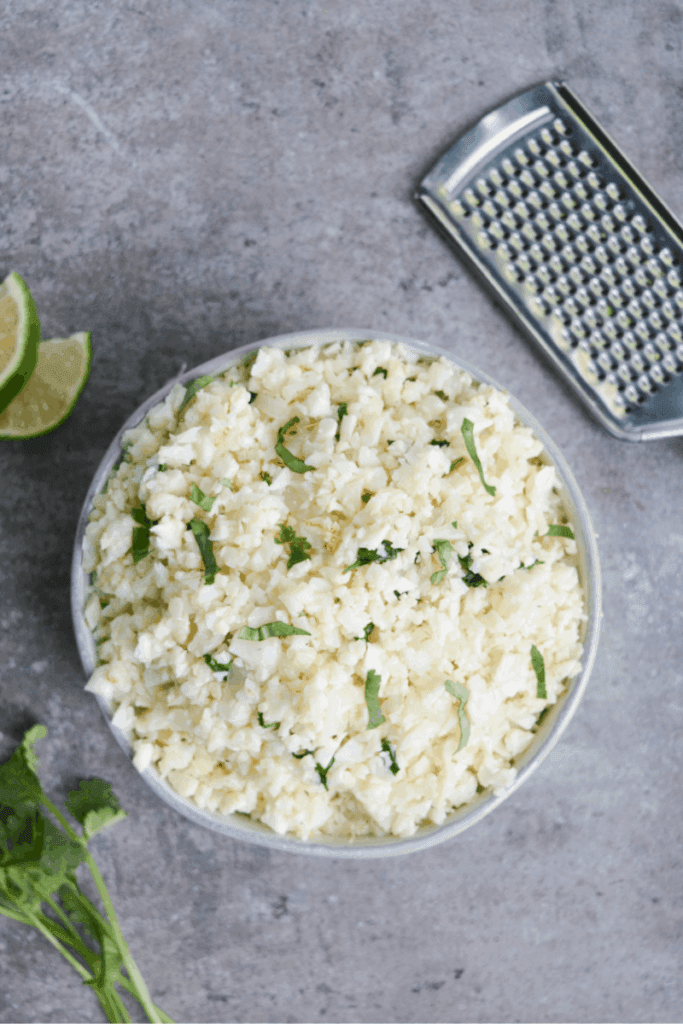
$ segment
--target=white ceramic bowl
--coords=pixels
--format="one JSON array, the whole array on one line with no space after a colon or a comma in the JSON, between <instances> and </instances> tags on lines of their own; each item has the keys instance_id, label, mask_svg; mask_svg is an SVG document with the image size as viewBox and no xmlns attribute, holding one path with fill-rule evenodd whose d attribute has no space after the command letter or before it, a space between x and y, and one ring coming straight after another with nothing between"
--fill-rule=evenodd
<instances>
[{"instance_id":1,"label":"white ceramic bowl","mask_svg":"<svg viewBox=\"0 0 683 1024\"><path fill-rule=\"evenodd\" d=\"M562 501L574 530L579 553L579 572L587 603L582 668L557 703L550 708L528 749L514 761L519 772L513 784L499 796L485 790L470 803L452 813L442 825L422 828L412 837L403 839L392 837L308 842L275 834L267 826L240 815L220 815L204 812L188 799L181 798L152 766L141 774L155 794L188 819L223 835L284 851L345 858L367 858L393 856L424 849L454 837L491 812L521 786L558 741L574 713L586 687L596 654L601 614L601 587L597 545L586 505L563 455L538 422L512 395L508 395L519 420L531 428L543 444L548 457L555 466L562 483ZM101 492L111 472L122 457L121 441L124 432L139 424L151 408L162 401L177 381L185 383L201 375L213 375L224 371L249 352L266 345L288 349L343 340L376 339L402 343L426 356L443 356L479 381L504 389L483 372L438 347L393 334L355 329L323 329L284 335L239 348L184 372L147 399L125 422L110 445L91 482L79 520L72 565L72 612L77 645L88 678L96 666L95 642L82 614L91 582L82 567L83 540L94 497ZM120 746L130 757L132 750L122 733L113 726L106 702L97 696L102 712Z\"/></svg>"}]
</instances>

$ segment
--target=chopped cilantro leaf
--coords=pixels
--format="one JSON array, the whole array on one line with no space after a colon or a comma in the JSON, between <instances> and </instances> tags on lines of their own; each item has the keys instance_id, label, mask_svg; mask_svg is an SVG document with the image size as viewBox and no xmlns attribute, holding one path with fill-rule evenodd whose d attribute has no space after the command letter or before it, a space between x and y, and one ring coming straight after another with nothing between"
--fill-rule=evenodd
<instances>
[{"instance_id":1,"label":"chopped cilantro leaf","mask_svg":"<svg viewBox=\"0 0 683 1024\"><path fill-rule=\"evenodd\" d=\"M452 554L452 546L448 540L440 539L435 539L433 546L434 550L437 554L443 568L431 575L430 580L432 584L437 585L441 583L447 574Z\"/></svg>"},{"instance_id":2,"label":"chopped cilantro leaf","mask_svg":"<svg viewBox=\"0 0 683 1024\"><path fill-rule=\"evenodd\" d=\"M544 564L543 560L536 559L534 562L527 566L520 564L520 569L530 570L532 568L537 564Z\"/></svg>"},{"instance_id":3,"label":"chopped cilantro leaf","mask_svg":"<svg viewBox=\"0 0 683 1024\"><path fill-rule=\"evenodd\" d=\"M538 727L541 723L550 710L550 706L546 706L540 713L535 723L535 727Z\"/></svg>"},{"instance_id":4,"label":"chopped cilantro leaf","mask_svg":"<svg viewBox=\"0 0 683 1024\"><path fill-rule=\"evenodd\" d=\"M232 658L228 664L219 663L216 659L214 659L210 653L203 656L206 663L213 672L229 672L233 662Z\"/></svg>"},{"instance_id":5,"label":"chopped cilantro leaf","mask_svg":"<svg viewBox=\"0 0 683 1024\"><path fill-rule=\"evenodd\" d=\"M145 504L141 503L139 507L132 509L130 514L133 519L138 525L133 528L132 535L132 545L131 550L135 564L145 558L149 553L150 535L151 527L157 523L152 521L147 516Z\"/></svg>"},{"instance_id":6,"label":"chopped cilantro leaf","mask_svg":"<svg viewBox=\"0 0 683 1024\"><path fill-rule=\"evenodd\" d=\"M469 552L466 557L458 556L458 560L464 573L463 580L466 586L473 588L481 586L487 587L488 583L480 574L476 573L471 570L472 560L472 556Z\"/></svg>"},{"instance_id":7,"label":"chopped cilantro leaf","mask_svg":"<svg viewBox=\"0 0 683 1024\"><path fill-rule=\"evenodd\" d=\"M200 377L190 382L186 386L186 391L178 411L178 415L180 413L196 394L200 390L201 390L215 379L211 376L200 376Z\"/></svg>"},{"instance_id":8,"label":"chopped cilantro leaf","mask_svg":"<svg viewBox=\"0 0 683 1024\"><path fill-rule=\"evenodd\" d=\"M465 457L459 457L459 458L451 462L449 470L446 475L450 475L453 471L456 468L465 461Z\"/></svg>"},{"instance_id":9,"label":"chopped cilantro leaf","mask_svg":"<svg viewBox=\"0 0 683 1024\"><path fill-rule=\"evenodd\" d=\"M225 478L221 478L219 481L221 484L227 487L232 491L233 487L232 483L229 479Z\"/></svg>"},{"instance_id":10,"label":"chopped cilantro leaf","mask_svg":"<svg viewBox=\"0 0 683 1024\"><path fill-rule=\"evenodd\" d=\"M218 568L213 551L213 545L210 539L210 530L207 524L197 519L192 519L188 524L195 538L201 554L205 570L205 584L213 584L215 577L218 572Z\"/></svg>"},{"instance_id":11,"label":"chopped cilantro leaf","mask_svg":"<svg viewBox=\"0 0 683 1024\"><path fill-rule=\"evenodd\" d=\"M365 698L369 716L368 724L365 730L369 730L379 726L386 720L381 711L378 697L381 680L381 676L372 669L367 674L365 688Z\"/></svg>"},{"instance_id":12,"label":"chopped cilantro leaf","mask_svg":"<svg viewBox=\"0 0 683 1024\"><path fill-rule=\"evenodd\" d=\"M256 399L258 395L258 393L249 391L250 397L249 405L250 404L252 404Z\"/></svg>"},{"instance_id":13,"label":"chopped cilantro leaf","mask_svg":"<svg viewBox=\"0 0 683 1024\"><path fill-rule=\"evenodd\" d=\"M384 552L360 547L358 551L357 561L345 569L344 573L348 572L354 569L376 561L380 563L396 558L399 553L405 549L393 548L391 544L388 540L383 540L381 547Z\"/></svg>"},{"instance_id":14,"label":"chopped cilantro leaf","mask_svg":"<svg viewBox=\"0 0 683 1024\"><path fill-rule=\"evenodd\" d=\"M216 499L216 496L207 496L194 482L191 487L190 500L205 511L210 512Z\"/></svg>"},{"instance_id":15,"label":"chopped cilantro leaf","mask_svg":"<svg viewBox=\"0 0 683 1024\"><path fill-rule=\"evenodd\" d=\"M380 367L378 366L375 370L373 374L373 376L375 376L381 374L383 375L386 380L387 375L387 371L384 367Z\"/></svg>"},{"instance_id":16,"label":"chopped cilantro leaf","mask_svg":"<svg viewBox=\"0 0 683 1024\"><path fill-rule=\"evenodd\" d=\"M280 727L281 722L275 722L268 724L265 723L264 718L262 712L258 712L258 719L259 725L265 729L276 729Z\"/></svg>"},{"instance_id":17,"label":"chopped cilantro leaf","mask_svg":"<svg viewBox=\"0 0 683 1024\"><path fill-rule=\"evenodd\" d=\"M450 442L447 440L442 440L432 439L429 443L433 446L443 447L450 446Z\"/></svg>"},{"instance_id":18,"label":"chopped cilantro leaf","mask_svg":"<svg viewBox=\"0 0 683 1024\"><path fill-rule=\"evenodd\" d=\"M354 640L359 640L363 639L367 642L369 639L369 637L375 627L373 622L368 622L364 628L364 637L354 637Z\"/></svg>"},{"instance_id":19,"label":"chopped cilantro leaf","mask_svg":"<svg viewBox=\"0 0 683 1024\"><path fill-rule=\"evenodd\" d=\"M285 447L284 442L286 433L295 425L300 422L299 417L293 417L286 425L278 430L278 438L275 447L276 452L288 468L295 472L302 474L308 471L312 471L315 467L307 465L304 461L299 459L295 456Z\"/></svg>"},{"instance_id":20,"label":"chopped cilantro leaf","mask_svg":"<svg viewBox=\"0 0 683 1024\"><path fill-rule=\"evenodd\" d=\"M261 626L257 628L243 627L238 635L238 639L243 639L253 641L262 641L270 637L285 637L293 635L302 635L311 636L310 632L304 630L286 623L276 621Z\"/></svg>"},{"instance_id":21,"label":"chopped cilantro leaf","mask_svg":"<svg viewBox=\"0 0 683 1024\"><path fill-rule=\"evenodd\" d=\"M335 759L333 756L328 765L324 767L318 762L315 763L315 768L326 791L328 790L327 781L327 774L331 767L333 766Z\"/></svg>"},{"instance_id":22,"label":"chopped cilantro leaf","mask_svg":"<svg viewBox=\"0 0 683 1024\"><path fill-rule=\"evenodd\" d=\"M434 393L443 401L447 401L447 397L444 391L443 390L439 390Z\"/></svg>"},{"instance_id":23,"label":"chopped cilantro leaf","mask_svg":"<svg viewBox=\"0 0 683 1024\"><path fill-rule=\"evenodd\" d=\"M470 734L470 724L465 711L465 706L469 698L470 694L466 687L461 683L448 680L445 683L445 687L448 692L459 701L458 713L458 717L460 729L460 740L456 752L463 748L468 742Z\"/></svg>"},{"instance_id":24,"label":"chopped cilantro leaf","mask_svg":"<svg viewBox=\"0 0 683 1024\"><path fill-rule=\"evenodd\" d=\"M284 524L280 524L280 536L275 538L275 542L282 545L289 544L290 555L287 564L288 569L305 560L310 560L311 556L308 551L311 546L310 542L303 537L298 537L293 528Z\"/></svg>"},{"instance_id":25,"label":"chopped cilantro leaf","mask_svg":"<svg viewBox=\"0 0 683 1024\"><path fill-rule=\"evenodd\" d=\"M453 529L458 529L458 525L457 521L452 521L452 526L455 528Z\"/></svg>"},{"instance_id":26,"label":"chopped cilantro leaf","mask_svg":"<svg viewBox=\"0 0 683 1024\"><path fill-rule=\"evenodd\" d=\"M367 504L371 497L373 496L371 492L366 492L362 493L361 499L363 503Z\"/></svg>"},{"instance_id":27,"label":"chopped cilantro leaf","mask_svg":"<svg viewBox=\"0 0 683 1024\"><path fill-rule=\"evenodd\" d=\"M545 668L543 656L533 644L531 650L531 663L537 679L537 698L542 699L547 699L546 685L545 680Z\"/></svg>"},{"instance_id":28,"label":"chopped cilantro leaf","mask_svg":"<svg viewBox=\"0 0 683 1024\"><path fill-rule=\"evenodd\" d=\"M166 472L167 470L167 465L165 464L159 464L157 468L158 472Z\"/></svg>"},{"instance_id":29,"label":"chopped cilantro leaf","mask_svg":"<svg viewBox=\"0 0 683 1024\"><path fill-rule=\"evenodd\" d=\"M336 441L340 440L341 423L343 419L347 414L347 402L342 402L338 407L338 421L339 425L335 437Z\"/></svg>"},{"instance_id":30,"label":"chopped cilantro leaf","mask_svg":"<svg viewBox=\"0 0 683 1024\"><path fill-rule=\"evenodd\" d=\"M306 750L297 754L293 752L292 756L298 759L302 759L304 756L316 754L314 750Z\"/></svg>"},{"instance_id":31,"label":"chopped cilantro leaf","mask_svg":"<svg viewBox=\"0 0 683 1024\"><path fill-rule=\"evenodd\" d=\"M267 471L261 471L260 477L269 487L272 483L272 479L270 475Z\"/></svg>"},{"instance_id":32,"label":"chopped cilantro leaf","mask_svg":"<svg viewBox=\"0 0 683 1024\"><path fill-rule=\"evenodd\" d=\"M382 750L389 755L390 763L390 770L395 776L400 770L396 760L395 754L390 745L388 739L384 738L381 745Z\"/></svg>"},{"instance_id":33,"label":"chopped cilantro leaf","mask_svg":"<svg viewBox=\"0 0 683 1024\"><path fill-rule=\"evenodd\" d=\"M476 450L474 435L474 424L466 417L463 421L461 429L467 450L478 471L481 482L487 492L493 496L496 492L496 488L486 484L484 477L482 465Z\"/></svg>"},{"instance_id":34,"label":"chopped cilantro leaf","mask_svg":"<svg viewBox=\"0 0 683 1024\"><path fill-rule=\"evenodd\" d=\"M563 525L556 524L550 526L546 536L555 537L557 536L575 540L575 536L570 527Z\"/></svg>"}]
</instances>

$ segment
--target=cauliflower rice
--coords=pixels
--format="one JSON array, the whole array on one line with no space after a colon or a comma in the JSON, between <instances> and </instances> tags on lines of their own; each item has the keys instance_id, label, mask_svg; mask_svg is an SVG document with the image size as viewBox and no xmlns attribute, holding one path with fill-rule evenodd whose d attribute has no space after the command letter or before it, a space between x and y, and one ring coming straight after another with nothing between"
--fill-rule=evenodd
<instances>
[{"instance_id":1,"label":"cauliflower rice","mask_svg":"<svg viewBox=\"0 0 683 1024\"><path fill-rule=\"evenodd\" d=\"M557 474L531 430L518 422L504 392L478 383L444 359L427 358L393 342L346 342L289 351L265 347L194 393L178 384L124 440L125 456L96 500L86 532L84 569L93 575L84 617L98 644L99 665L86 688L106 699L141 771L152 764L179 794L218 816L241 811L280 833L306 840L414 834L420 825L439 824L483 788L501 792L515 779L514 759L531 743L540 713L556 701L580 667L584 601L578 575L575 539L547 535L550 525L566 523ZM240 632L279 621L306 633L244 640ZM544 658L547 699L541 699L530 653L533 644ZM471 421L483 480L464 443L463 420ZM378 709L365 687L379 676Z\"/></svg>"}]
</instances>

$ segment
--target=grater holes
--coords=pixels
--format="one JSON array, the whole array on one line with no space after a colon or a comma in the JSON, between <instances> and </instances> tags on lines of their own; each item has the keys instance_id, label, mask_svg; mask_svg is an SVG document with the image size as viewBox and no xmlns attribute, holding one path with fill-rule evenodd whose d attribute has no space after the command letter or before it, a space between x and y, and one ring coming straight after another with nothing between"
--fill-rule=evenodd
<instances>
[{"instance_id":1,"label":"grater holes","mask_svg":"<svg viewBox=\"0 0 683 1024\"><path fill-rule=\"evenodd\" d=\"M587 175L585 179L587 185L596 193L600 192L603 183L595 171L590 171Z\"/></svg>"},{"instance_id":2,"label":"grater holes","mask_svg":"<svg viewBox=\"0 0 683 1024\"><path fill-rule=\"evenodd\" d=\"M564 136L568 133L569 129L559 117L554 119L552 127L558 134Z\"/></svg>"},{"instance_id":3,"label":"grater holes","mask_svg":"<svg viewBox=\"0 0 683 1024\"><path fill-rule=\"evenodd\" d=\"M556 149L549 149L544 155L545 160L557 171L564 165L564 161Z\"/></svg>"},{"instance_id":4,"label":"grater holes","mask_svg":"<svg viewBox=\"0 0 683 1024\"><path fill-rule=\"evenodd\" d=\"M572 190L573 194L581 201L587 200L589 197L589 193L585 186L583 182L579 181L573 185Z\"/></svg>"},{"instance_id":5,"label":"grater holes","mask_svg":"<svg viewBox=\"0 0 683 1024\"><path fill-rule=\"evenodd\" d=\"M498 188L493 197L493 199L498 206L504 208L508 208L510 204L510 198L506 191L505 192L502 188Z\"/></svg>"},{"instance_id":6,"label":"grater holes","mask_svg":"<svg viewBox=\"0 0 683 1024\"><path fill-rule=\"evenodd\" d=\"M641 261L641 254L638 249L634 246L630 246L625 255L626 260L634 266L634 267L639 265Z\"/></svg>"},{"instance_id":7,"label":"grater holes","mask_svg":"<svg viewBox=\"0 0 683 1024\"><path fill-rule=\"evenodd\" d=\"M527 148L532 155L532 156L539 157L542 153L542 148L537 139L531 137L527 142Z\"/></svg>"},{"instance_id":8,"label":"grater holes","mask_svg":"<svg viewBox=\"0 0 683 1024\"><path fill-rule=\"evenodd\" d=\"M582 151L578 153L577 158L578 162L585 167L589 169L593 168L595 165L595 160L586 150L582 150Z\"/></svg>"},{"instance_id":9,"label":"grater holes","mask_svg":"<svg viewBox=\"0 0 683 1024\"><path fill-rule=\"evenodd\" d=\"M521 147L517 147L514 151L513 155L515 160L520 167L525 168L529 165L529 157Z\"/></svg>"},{"instance_id":10,"label":"grater holes","mask_svg":"<svg viewBox=\"0 0 683 1024\"><path fill-rule=\"evenodd\" d=\"M509 157L505 157L501 162L501 166L506 175L510 178L514 179L517 173L517 169Z\"/></svg>"},{"instance_id":11,"label":"grater holes","mask_svg":"<svg viewBox=\"0 0 683 1024\"><path fill-rule=\"evenodd\" d=\"M673 267L674 259L670 249L664 248L659 252L658 257L661 262L666 266L670 268Z\"/></svg>"},{"instance_id":12,"label":"grater holes","mask_svg":"<svg viewBox=\"0 0 683 1024\"><path fill-rule=\"evenodd\" d=\"M538 158L533 165L533 170L540 179L545 179L550 177L551 173L551 169L545 161Z\"/></svg>"},{"instance_id":13,"label":"grater holes","mask_svg":"<svg viewBox=\"0 0 683 1024\"><path fill-rule=\"evenodd\" d=\"M486 196L490 194L491 189L488 183L484 177L481 177L476 180L475 186L477 190L482 196Z\"/></svg>"},{"instance_id":14,"label":"grater holes","mask_svg":"<svg viewBox=\"0 0 683 1024\"><path fill-rule=\"evenodd\" d=\"M628 216L627 210L625 208L621 203L617 203L613 208L612 212L615 218L620 222L625 222ZM608 190L609 192L609 185Z\"/></svg>"},{"instance_id":15,"label":"grater holes","mask_svg":"<svg viewBox=\"0 0 683 1024\"><path fill-rule=\"evenodd\" d=\"M587 173L586 168L577 163L575 160L569 160L565 168L566 172L574 178L578 180L582 179Z\"/></svg>"},{"instance_id":16,"label":"grater holes","mask_svg":"<svg viewBox=\"0 0 683 1024\"><path fill-rule=\"evenodd\" d=\"M647 256L650 257L654 254L654 244L651 237L646 237L641 239L640 246L641 251Z\"/></svg>"},{"instance_id":17,"label":"grater holes","mask_svg":"<svg viewBox=\"0 0 683 1024\"><path fill-rule=\"evenodd\" d=\"M680 287L681 283L681 276L679 272L676 268L672 268L667 274L667 281L672 288L676 289Z\"/></svg>"},{"instance_id":18,"label":"grater holes","mask_svg":"<svg viewBox=\"0 0 683 1024\"><path fill-rule=\"evenodd\" d=\"M488 171L489 180L496 188L500 189L504 187L505 181L497 167L493 167Z\"/></svg>"},{"instance_id":19,"label":"grater holes","mask_svg":"<svg viewBox=\"0 0 683 1024\"><path fill-rule=\"evenodd\" d=\"M466 188L462 194L462 198L465 204L471 209L475 209L479 207L481 201L471 188Z\"/></svg>"},{"instance_id":20,"label":"grater holes","mask_svg":"<svg viewBox=\"0 0 683 1024\"><path fill-rule=\"evenodd\" d=\"M647 224L644 218L640 214L636 214L631 220L631 224L636 231L640 234L646 234L649 229Z\"/></svg>"},{"instance_id":21,"label":"grater holes","mask_svg":"<svg viewBox=\"0 0 683 1024\"><path fill-rule=\"evenodd\" d=\"M619 190L617 186L614 182L607 183L607 185L605 190L612 201L616 202L619 200L620 196Z\"/></svg>"},{"instance_id":22,"label":"grater holes","mask_svg":"<svg viewBox=\"0 0 683 1024\"><path fill-rule=\"evenodd\" d=\"M554 182L560 189L567 190L572 187L570 179L567 176L563 170L557 170L552 177Z\"/></svg>"}]
</instances>

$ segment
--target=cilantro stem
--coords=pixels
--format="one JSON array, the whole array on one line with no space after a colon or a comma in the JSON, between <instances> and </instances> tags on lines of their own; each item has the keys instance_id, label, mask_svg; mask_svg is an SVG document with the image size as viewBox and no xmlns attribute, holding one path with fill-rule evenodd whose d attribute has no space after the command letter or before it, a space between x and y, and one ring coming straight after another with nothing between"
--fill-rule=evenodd
<instances>
[{"instance_id":1,"label":"cilantro stem","mask_svg":"<svg viewBox=\"0 0 683 1024\"><path fill-rule=\"evenodd\" d=\"M111 926L113 937L130 978L136 989L135 995L143 1008L151 1024L161 1024L159 1016L155 1011L145 982L131 954L126 941L121 931L115 911L104 881L83 837L74 831L56 806L43 793L42 802L60 823L70 837L80 844L84 851L84 860L92 876Z\"/></svg>"},{"instance_id":2,"label":"cilantro stem","mask_svg":"<svg viewBox=\"0 0 683 1024\"><path fill-rule=\"evenodd\" d=\"M46 928L38 917L30 911L26 909L25 914L25 921L36 927L47 940L58 950L85 981L92 981L92 975L62 946L54 935Z\"/></svg>"}]
</instances>

